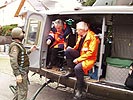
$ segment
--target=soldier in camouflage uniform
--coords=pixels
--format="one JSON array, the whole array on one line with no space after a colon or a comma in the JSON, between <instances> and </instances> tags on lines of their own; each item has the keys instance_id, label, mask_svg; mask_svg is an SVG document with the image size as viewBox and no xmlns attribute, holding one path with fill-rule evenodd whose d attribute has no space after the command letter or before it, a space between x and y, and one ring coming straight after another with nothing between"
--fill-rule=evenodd
<instances>
[{"instance_id":1,"label":"soldier in camouflage uniform","mask_svg":"<svg viewBox=\"0 0 133 100\"><path fill-rule=\"evenodd\" d=\"M28 51L27 52L22 43L23 37L24 39L24 34L22 30L23 29L16 27L18 28L15 28L13 29L11 34L12 36L13 42L10 44L9 53L11 66L13 70L13 74L14 74L16 78L17 90L15 95L13 99L14 100L27 100L28 84L28 79L29 65L29 61L28 54L32 52L30 51L32 51L36 50L36 46L34 46Z\"/></svg>"}]
</instances>

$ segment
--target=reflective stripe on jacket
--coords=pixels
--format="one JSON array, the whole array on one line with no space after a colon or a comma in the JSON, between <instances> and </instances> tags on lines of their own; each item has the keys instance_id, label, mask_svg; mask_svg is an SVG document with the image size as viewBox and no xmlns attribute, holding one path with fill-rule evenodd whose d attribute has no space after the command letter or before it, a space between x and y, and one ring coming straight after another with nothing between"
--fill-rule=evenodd
<instances>
[{"instance_id":1,"label":"reflective stripe on jacket","mask_svg":"<svg viewBox=\"0 0 133 100\"><path fill-rule=\"evenodd\" d=\"M88 74L88 71L93 67L95 62L97 58L98 46L100 42L98 38L96 36L95 38L95 33L94 32L89 30L84 41L80 52L80 56L77 58L78 62L82 62L82 66L84 67L82 67L85 74ZM74 47L75 50L77 50L79 45L80 39L81 41L81 36L78 36L78 39L75 46Z\"/></svg>"},{"instance_id":2,"label":"reflective stripe on jacket","mask_svg":"<svg viewBox=\"0 0 133 100\"><path fill-rule=\"evenodd\" d=\"M50 46L56 48L60 48L64 49L64 36L63 38L64 34L64 33L55 32L55 33L51 31L50 32L48 38L52 41L54 41L52 45Z\"/></svg>"}]
</instances>

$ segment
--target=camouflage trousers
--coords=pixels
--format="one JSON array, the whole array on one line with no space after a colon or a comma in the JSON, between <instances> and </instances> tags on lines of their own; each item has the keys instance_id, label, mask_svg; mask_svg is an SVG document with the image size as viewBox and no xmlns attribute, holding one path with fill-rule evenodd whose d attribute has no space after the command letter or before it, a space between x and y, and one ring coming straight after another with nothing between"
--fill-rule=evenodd
<instances>
[{"instance_id":1,"label":"camouflage trousers","mask_svg":"<svg viewBox=\"0 0 133 100\"><path fill-rule=\"evenodd\" d=\"M15 83L17 84L16 88L16 92L14 96L13 100L27 100L28 86L28 75L22 75L23 81L22 79L22 83Z\"/></svg>"}]
</instances>

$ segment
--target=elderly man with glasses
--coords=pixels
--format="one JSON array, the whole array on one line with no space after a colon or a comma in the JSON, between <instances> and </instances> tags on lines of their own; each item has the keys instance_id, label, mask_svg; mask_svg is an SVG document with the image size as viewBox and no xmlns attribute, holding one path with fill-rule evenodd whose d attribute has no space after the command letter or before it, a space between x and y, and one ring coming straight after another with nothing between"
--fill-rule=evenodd
<instances>
[{"instance_id":1,"label":"elderly man with glasses","mask_svg":"<svg viewBox=\"0 0 133 100\"><path fill-rule=\"evenodd\" d=\"M67 67L71 68L70 69L70 71L64 76L67 77L71 77L76 76L77 82L77 91L74 97L74 99L78 99L82 97L82 94L83 90L85 87L84 74L86 74L87 75L89 70L93 67L95 62L97 58L97 54L99 42L99 40L96 36L95 38L95 33L89 29L89 25L86 23L82 21L76 24L76 31L78 35L78 38L75 46L73 47L75 48L68 48L65 53L67 62Z\"/></svg>"}]
</instances>

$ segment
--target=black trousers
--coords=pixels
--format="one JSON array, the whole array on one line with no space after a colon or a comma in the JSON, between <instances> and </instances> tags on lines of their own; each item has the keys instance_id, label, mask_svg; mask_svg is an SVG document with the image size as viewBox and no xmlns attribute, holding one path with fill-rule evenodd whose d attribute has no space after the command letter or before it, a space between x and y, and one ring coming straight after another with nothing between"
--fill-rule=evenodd
<instances>
[{"instance_id":1,"label":"black trousers","mask_svg":"<svg viewBox=\"0 0 133 100\"><path fill-rule=\"evenodd\" d=\"M79 63L74 66L74 70L77 81L77 86L78 90L82 91L83 88L85 84L84 79L84 72L82 68L82 63L83 62ZM80 56L79 52L76 50L74 50L70 48L71 49L67 49L65 53L66 57L66 59L72 59L73 60Z\"/></svg>"},{"instance_id":2,"label":"black trousers","mask_svg":"<svg viewBox=\"0 0 133 100\"><path fill-rule=\"evenodd\" d=\"M61 60L61 58L59 56L59 52L63 50L64 49L58 48L49 48L48 52L47 61L47 65L50 64L50 66L60 66ZM63 56L63 55L62 54L62 56Z\"/></svg>"}]
</instances>

